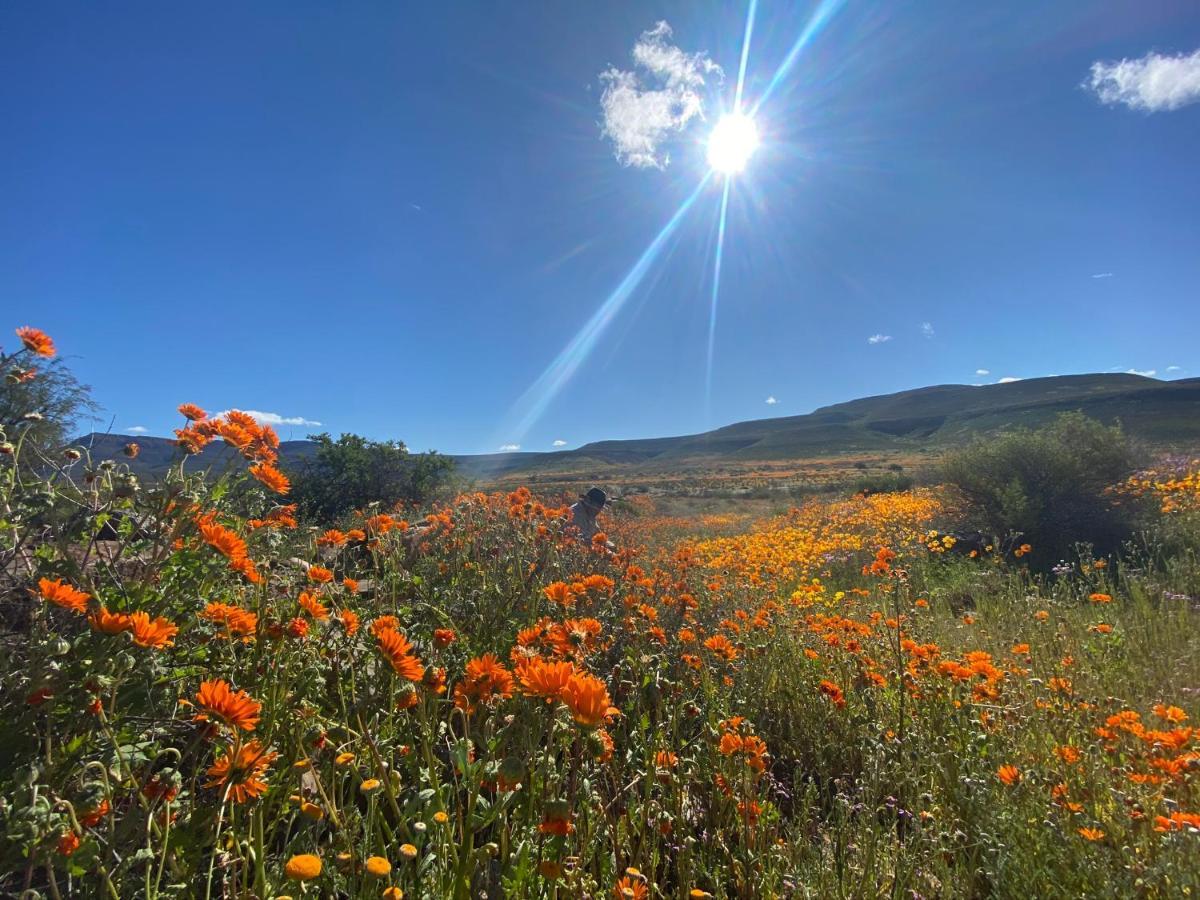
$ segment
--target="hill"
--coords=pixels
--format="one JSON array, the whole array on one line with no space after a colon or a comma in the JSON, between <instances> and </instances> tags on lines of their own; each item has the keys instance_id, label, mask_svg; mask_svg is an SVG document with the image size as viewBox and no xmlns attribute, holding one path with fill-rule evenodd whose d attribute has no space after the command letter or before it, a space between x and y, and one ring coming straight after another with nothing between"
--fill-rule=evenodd
<instances>
[{"instance_id":1,"label":"hill","mask_svg":"<svg viewBox=\"0 0 1200 900\"><path fill-rule=\"evenodd\" d=\"M853 452L910 452L947 447L981 433L1045 422L1062 412L1077 410L1105 422L1120 421L1131 435L1155 446L1186 446L1200 443L1200 378L1166 381L1130 374L1096 374L1047 377L992 385L941 385L864 398L820 408L809 414L741 422L699 434L645 439L599 441L560 452L463 455L453 457L463 475L480 480L511 479L524 475L554 476L590 470L632 470L650 473L701 467L719 462L742 463L809 459ZM141 452L130 466L142 476L155 477L180 458L172 440L164 438L138 437ZM79 439L95 459L119 458L128 436L95 433ZM281 466L297 469L315 452L309 441L286 441L280 447ZM218 468L239 463L235 454L222 444L213 444L200 456L199 465Z\"/></svg>"}]
</instances>

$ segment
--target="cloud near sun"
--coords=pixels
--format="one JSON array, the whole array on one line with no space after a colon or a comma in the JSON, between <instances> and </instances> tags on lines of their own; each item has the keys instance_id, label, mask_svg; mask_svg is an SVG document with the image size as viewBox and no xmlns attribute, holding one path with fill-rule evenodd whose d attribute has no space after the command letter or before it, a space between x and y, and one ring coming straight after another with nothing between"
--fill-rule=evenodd
<instances>
[{"instance_id":1,"label":"cloud near sun","mask_svg":"<svg viewBox=\"0 0 1200 900\"><path fill-rule=\"evenodd\" d=\"M673 31L667 22L661 21L642 34L632 50L635 70L623 70L611 67L599 75L604 88L601 100L604 136L612 140L616 158L624 166L665 169L671 157L664 146L672 135L682 132L693 119L703 119L704 92L710 78L719 85L724 71L703 52L687 53L669 41Z\"/></svg>"}]
</instances>

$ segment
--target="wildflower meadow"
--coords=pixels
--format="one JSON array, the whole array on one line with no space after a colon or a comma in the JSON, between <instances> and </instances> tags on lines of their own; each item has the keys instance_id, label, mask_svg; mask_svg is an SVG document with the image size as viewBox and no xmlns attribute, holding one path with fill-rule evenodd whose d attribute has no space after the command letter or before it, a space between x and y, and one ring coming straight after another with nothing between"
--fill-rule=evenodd
<instances>
[{"instance_id":1,"label":"wildflower meadow","mask_svg":"<svg viewBox=\"0 0 1200 900\"><path fill-rule=\"evenodd\" d=\"M182 404L173 469L154 484L71 445L34 460L19 417L0 436L0 671L0 893L22 897L634 898L1191 896L1200 886L1200 483L1194 463L1113 486L1114 498L1145 510L1145 526L1123 552L1095 557L1085 548L1050 571L1032 571L1020 540L958 552L956 501L939 485L869 495L829 494L772 517L660 517L649 498L604 515L605 532L584 546L570 527L565 498L518 491L463 493L426 508L363 508L334 523L299 519L271 428L236 410L219 416ZM20 348L2 359L6 376L30 379L57 348L41 331L19 329ZM237 450L244 464L204 473L193 455L214 440Z\"/></svg>"}]
</instances>

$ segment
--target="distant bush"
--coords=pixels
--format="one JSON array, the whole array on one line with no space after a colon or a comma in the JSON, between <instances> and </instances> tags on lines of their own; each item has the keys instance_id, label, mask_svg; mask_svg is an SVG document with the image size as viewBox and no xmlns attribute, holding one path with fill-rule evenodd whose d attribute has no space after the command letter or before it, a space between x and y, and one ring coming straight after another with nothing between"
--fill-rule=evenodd
<instances>
[{"instance_id":1,"label":"distant bush","mask_svg":"<svg viewBox=\"0 0 1200 900\"><path fill-rule=\"evenodd\" d=\"M903 491L910 489L914 483L914 479L894 471L861 477L855 480L853 484L854 493L865 495Z\"/></svg>"},{"instance_id":2,"label":"distant bush","mask_svg":"<svg viewBox=\"0 0 1200 900\"><path fill-rule=\"evenodd\" d=\"M318 444L315 458L294 473L291 495L305 517L324 523L331 522L348 512L377 502L387 509L399 502L421 503L428 500L448 482L454 467L453 460L435 453L410 454L405 445L398 441L377 442L352 434L343 434L335 442L327 432L309 437Z\"/></svg>"},{"instance_id":3,"label":"distant bush","mask_svg":"<svg viewBox=\"0 0 1200 900\"><path fill-rule=\"evenodd\" d=\"M1110 489L1134 470L1134 453L1120 426L1106 426L1079 413L1065 413L1050 424L1034 430L1022 429L979 440L947 457L943 465L943 480L957 488L969 505L973 525L1000 538L1019 533L1022 541L1034 547L1029 561L1042 567L1072 555L1076 544L1091 544L1099 554L1115 551L1132 530L1132 508L1115 504Z\"/></svg>"}]
</instances>

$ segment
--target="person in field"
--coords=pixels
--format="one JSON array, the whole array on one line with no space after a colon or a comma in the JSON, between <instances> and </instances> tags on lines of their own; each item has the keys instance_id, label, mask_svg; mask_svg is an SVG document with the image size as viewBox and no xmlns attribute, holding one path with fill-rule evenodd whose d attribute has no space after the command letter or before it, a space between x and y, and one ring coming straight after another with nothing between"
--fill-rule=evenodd
<instances>
[{"instance_id":1,"label":"person in field","mask_svg":"<svg viewBox=\"0 0 1200 900\"><path fill-rule=\"evenodd\" d=\"M580 541L590 546L593 536L600 530L597 523L597 517L602 511L608 500L606 493L597 487L593 487L584 494L580 496L578 501L570 506L570 522L579 532Z\"/></svg>"}]
</instances>

